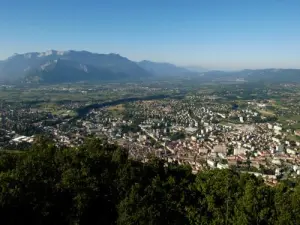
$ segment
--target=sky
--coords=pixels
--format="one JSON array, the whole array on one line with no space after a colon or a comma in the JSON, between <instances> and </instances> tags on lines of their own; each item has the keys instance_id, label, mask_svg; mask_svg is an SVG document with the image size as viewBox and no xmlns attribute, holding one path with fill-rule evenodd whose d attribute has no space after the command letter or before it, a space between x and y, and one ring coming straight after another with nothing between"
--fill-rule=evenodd
<instances>
[{"instance_id":1,"label":"sky","mask_svg":"<svg viewBox=\"0 0 300 225\"><path fill-rule=\"evenodd\" d=\"M79 0L25 0L0 0L0 59L4 59L15 53L20 53L51 50L86 50L99 53L116 53L136 61L147 59L152 61L173 63L182 66L197 66L212 69L300 68L300 0L118 0Z\"/></svg>"}]
</instances>

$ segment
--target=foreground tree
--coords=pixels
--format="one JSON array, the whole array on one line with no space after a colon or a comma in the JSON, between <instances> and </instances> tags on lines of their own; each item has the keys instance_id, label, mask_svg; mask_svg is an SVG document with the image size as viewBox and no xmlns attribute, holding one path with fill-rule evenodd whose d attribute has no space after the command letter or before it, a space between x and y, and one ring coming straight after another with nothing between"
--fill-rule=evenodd
<instances>
[{"instance_id":1,"label":"foreground tree","mask_svg":"<svg viewBox=\"0 0 300 225\"><path fill-rule=\"evenodd\" d=\"M128 152L118 146L110 144L103 140L89 139L81 146L77 148L59 148L48 140L41 137L29 151L5 153L0 153L0 208L1 224L129 224L165 225L170 224L260 224L298 224L300 220L300 184L283 183L274 188L266 186L261 179L246 174L242 174L229 170L222 170L202 171L196 175L192 174L190 167L167 162L153 157L146 164L128 159Z\"/></svg>"}]
</instances>

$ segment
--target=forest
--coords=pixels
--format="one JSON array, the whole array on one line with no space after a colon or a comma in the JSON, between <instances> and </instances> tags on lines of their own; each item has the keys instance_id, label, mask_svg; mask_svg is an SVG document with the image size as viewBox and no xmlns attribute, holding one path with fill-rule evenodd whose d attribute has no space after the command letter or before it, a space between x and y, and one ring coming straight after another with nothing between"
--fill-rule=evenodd
<instances>
[{"instance_id":1,"label":"forest","mask_svg":"<svg viewBox=\"0 0 300 225\"><path fill-rule=\"evenodd\" d=\"M238 173L232 170L212 170L202 171L194 176L190 167L166 162L160 159L149 156L149 160L143 163L130 159L126 150L118 146L99 139L88 139L78 148L58 147L46 138L39 138L28 151L8 152L2 151L0 155L0 210L1 224L57 224L109 224L132 225L159 225L234 224L238 225L247 224L300 224L300 183L281 183L274 187L265 185L263 180L252 175Z\"/></svg>"}]
</instances>

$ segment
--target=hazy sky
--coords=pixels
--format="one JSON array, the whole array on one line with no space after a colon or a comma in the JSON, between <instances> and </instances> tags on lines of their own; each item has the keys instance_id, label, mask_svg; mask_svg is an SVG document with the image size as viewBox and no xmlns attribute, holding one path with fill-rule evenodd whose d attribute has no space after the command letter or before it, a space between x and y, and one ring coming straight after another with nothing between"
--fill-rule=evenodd
<instances>
[{"instance_id":1,"label":"hazy sky","mask_svg":"<svg viewBox=\"0 0 300 225\"><path fill-rule=\"evenodd\" d=\"M146 59L156 61L164 61L184 65L202 66L207 68L238 69L242 68L289 67L300 68L300 0L179 0L100 0L94 1L80 0L0 0L0 59L4 59L14 53L22 53L30 51L45 51L50 49L63 50L87 50L100 53L118 53L132 60L139 60Z\"/></svg>"}]
</instances>

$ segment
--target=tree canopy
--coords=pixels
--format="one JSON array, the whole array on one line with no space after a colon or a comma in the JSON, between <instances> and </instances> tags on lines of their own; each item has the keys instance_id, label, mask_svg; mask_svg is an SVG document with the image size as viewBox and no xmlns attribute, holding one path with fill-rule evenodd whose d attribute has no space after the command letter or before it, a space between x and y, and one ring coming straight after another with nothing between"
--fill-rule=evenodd
<instances>
[{"instance_id":1,"label":"tree canopy","mask_svg":"<svg viewBox=\"0 0 300 225\"><path fill-rule=\"evenodd\" d=\"M58 147L50 141L41 139L37 141L30 150L22 152L1 152L0 157L0 210L1 224L104 224L141 225L212 224L299 224L300 218L300 184L291 185L282 183L275 187L266 186L262 180L251 175L238 173L230 170L219 170L203 171L193 175L190 167L166 162L157 158L152 158L146 163L135 161L128 158L128 152L116 145L110 144L102 140L92 139L87 140L83 145L77 148Z\"/></svg>"}]
</instances>

